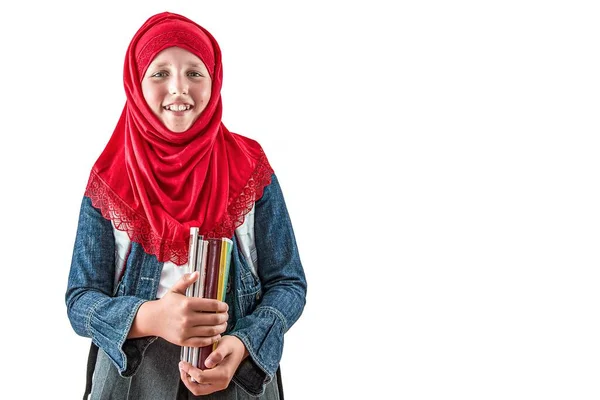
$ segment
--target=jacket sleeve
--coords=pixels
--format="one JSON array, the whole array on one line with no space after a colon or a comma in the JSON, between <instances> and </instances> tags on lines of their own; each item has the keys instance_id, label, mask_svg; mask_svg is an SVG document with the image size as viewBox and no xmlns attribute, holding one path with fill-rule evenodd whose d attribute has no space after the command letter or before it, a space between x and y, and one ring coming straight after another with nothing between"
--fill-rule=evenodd
<instances>
[{"instance_id":1,"label":"jacket sleeve","mask_svg":"<svg viewBox=\"0 0 600 400\"><path fill-rule=\"evenodd\" d=\"M138 309L145 300L134 296L125 296L113 297L115 290L114 284L115 264L115 241L111 222L103 217L99 210L93 207L89 197L83 197L65 299L70 323L77 334L92 339L93 343L104 351L116 365L119 372L123 377L132 375L141 361L142 355L146 347L156 338L126 339Z\"/></svg>"},{"instance_id":2,"label":"jacket sleeve","mask_svg":"<svg viewBox=\"0 0 600 400\"><path fill-rule=\"evenodd\" d=\"M262 288L262 297L252 313L238 320L230 334L239 338L247 348L249 355L240 365L233 379L240 386L250 394L256 396L263 393L265 385L273 379L282 356L284 334L296 321L302 313L305 303L307 285L292 226L277 178L272 174L272 182L264 189L263 196L255 204L255 241L258 264L257 272Z\"/></svg>"}]
</instances>

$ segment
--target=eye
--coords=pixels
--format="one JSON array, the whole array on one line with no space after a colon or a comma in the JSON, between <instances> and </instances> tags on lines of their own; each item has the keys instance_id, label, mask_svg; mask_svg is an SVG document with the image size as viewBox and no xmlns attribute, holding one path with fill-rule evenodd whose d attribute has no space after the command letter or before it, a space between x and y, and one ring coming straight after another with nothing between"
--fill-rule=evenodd
<instances>
[{"instance_id":1,"label":"eye","mask_svg":"<svg viewBox=\"0 0 600 400\"><path fill-rule=\"evenodd\" d=\"M163 78L161 77L165 77L169 74L165 71L160 71L155 73L150 77Z\"/></svg>"},{"instance_id":2,"label":"eye","mask_svg":"<svg viewBox=\"0 0 600 400\"><path fill-rule=\"evenodd\" d=\"M195 71L190 71L189 73L188 71L188 76L190 76L196 78L203 77L204 75L199 72Z\"/></svg>"}]
</instances>

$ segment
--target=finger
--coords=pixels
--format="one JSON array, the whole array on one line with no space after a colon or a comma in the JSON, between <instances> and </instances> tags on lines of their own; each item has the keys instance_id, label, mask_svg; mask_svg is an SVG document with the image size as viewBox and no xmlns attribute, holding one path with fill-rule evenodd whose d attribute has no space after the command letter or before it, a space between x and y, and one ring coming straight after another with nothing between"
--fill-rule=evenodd
<instances>
[{"instance_id":1,"label":"finger","mask_svg":"<svg viewBox=\"0 0 600 400\"><path fill-rule=\"evenodd\" d=\"M207 390L202 391L203 388L207 389L212 386L214 386L211 381L206 378L204 372L198 368L194 367L189 363L182 361L180 361L179 366L180 371L180 375L182 379L188 388L193 388L197 389L193 392L197 395L200 394L204 394L211 393L206 391ZM215 390L213 388L211 391Z\"/></svg>"},{"instance_id":2,"label":"finger","mask_svg":"<svg viewBox=\"0 0 600 400\"><path fill-rule=\"evenodd\" d=\"M228 313L201 313L197 312L187 316L185 323L186 327L207 326L214 326L228 323L229 316Z\"/></svg>"},{"instance_id":3,"label":"finger","mask_svg":"<svg viewBox=\"0 0 600 400\"><path fill-rule=\"evenodd\" d=\"M171 288L170 291L181 294L185 295L187 288L197 280L199 275L197 271L190 274L186 274L179 279Z\"/></svg>"},{"instance_id":4,"label":"finger","mask_svg":"<svg viewBox=\"0 0 600 400\"><path fill-rule=\"evenodd\" d=\"M190 298L190 305L193 309L197 311L208 312L213 312L222 313L227 312L229 307L227 303L218 300L205 298Z\"/></svg>"},{"instance_id":5,"label":"finger","mask_svg":"<svg viewBox=\"0 0 600 400\"><path fill-rule=\"evenodd\" d=\"M202 382L209 383L214 386L222 387L225 388L231 379L231 376L229 376L229 370L226 365L226 361L221 362L223 363L217 365L212 368L208 368L202 371Z\"/></svg>"},{"instance_id":6,"label":"finger","mask_svg":"<svg viewBox=\"0 0 600 400\"><path fill-rule=\"evenodd\" d=\"M222 353L214 351L205 361L205 366L209 369L211 369L218 365L221 361L225 358Z\"/></svg>"},{"instance_id":7,"label":"finger","mask_svg":"<svg viewBox=\"0 0 600 400\"><path fill-rule=\"evenodd\" d=\"M182 345L190 347L203 347L211 345L216 342L221 338L221 335L214 335L216 336L206 337L198 337L194 336L187 339L186 339Z\"/></svg>"},{"instance_id":8,"label":"finger","mask_svg":"<svg viewBox=\"0 0 600 400\"><path fill-rule=\"evenodd\" d=\"M200 326L195 326L187 328L186 329L185 333L187 337L212 337L224 333L227 327L227 323L223 323L218 325Z\"/></svg>"},{"instance_id":9,"label":"finger","mask_svg":"<svg viewBox=\"0 0 600 400\"><path fill-rule=\"evenodd\" d=\"M189 380L189 378L193 378L195 381L195 383L202 383L202 370L199 369L193 366L189 363L187 362L181 361L179 362L179 366L180 372L182 372L188 379L186 380Z\"/></svg>"},{"instance_id":10,"label":"finger","mask_svg":"<svg viewBox=\"0 0 600 400\"><path fill-rule=\"evenodd\" d=\"M220 341L217 347L206 359L205 361L205 365L208 369L213 368L222 362L232 351L231 347L224 343Z\"/></svg>"},{"instance_id":11,"label":"finger","mask_svg":"<svg viewBox=\"0 0 600 400\"><path fill-rule=\"evenodd\" d=\"M183 362L180 362L179 366L180 372L180 378L188 390L196 396L208 394L214 391L213 387L209 384L201 383L196 382L196 378L194 378L188 374L185 370L187 368L193 368L191 365ZM187 366L182 365L187 364Z\"/></svg>"}]
</instances>

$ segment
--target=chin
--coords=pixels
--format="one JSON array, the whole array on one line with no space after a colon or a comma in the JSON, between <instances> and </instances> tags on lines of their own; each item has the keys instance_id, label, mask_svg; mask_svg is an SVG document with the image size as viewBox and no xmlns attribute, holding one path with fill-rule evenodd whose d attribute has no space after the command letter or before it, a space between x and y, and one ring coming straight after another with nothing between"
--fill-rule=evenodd
<instances>
[{"instance_id":1,"label":"chin","mask_svg":"<svg viewBox=\"0 0 600 400\"><path fill-rule=\"evenodd\" d=\"M165 126L171 131L177 133L182 133L186 131L190 128L192 124L180 125L173 125L168 123L164 123Z\"/></svg>"},{"instance_id":2,"label":"chin","mask_svg":"<svg viewBox=\"0 0 600 400\"><path fill-rule=\"evenodd\" d=\"M190 128L188 127L184 128L180 128L170 129L172 132L177 133L182 133L188 130Z\"/></svg>"}]
</instances>

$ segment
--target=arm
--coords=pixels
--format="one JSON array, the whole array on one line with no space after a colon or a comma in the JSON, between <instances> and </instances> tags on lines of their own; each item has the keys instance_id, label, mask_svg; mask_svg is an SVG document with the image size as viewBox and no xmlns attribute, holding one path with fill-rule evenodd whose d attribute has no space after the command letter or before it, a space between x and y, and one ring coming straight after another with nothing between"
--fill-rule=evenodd
<instances>
[{"instance_id":1,"label":"arm","mask_svg":"<svg viewBox=\"0 0 600 400\"><path fill-rule=\"evenodd\" d=\"M92 338L93 343L104 350L116 365L123 376L132 375L141 360L141 354L153 339L149 338L126 342L127 336L138 309L146 300L132 296L110 297L114 294L115 252L115 245L111 222L103 217L99 211L93 207L89 198L84 197L81 206L78 226L65 300L69 319L74 330L79 335Z\"/></svg>"},{"instance_id":2,"label":"arm","mask_svg":"<svg viewBox=\"0 0 600 400\"><path fill-rule=\"evenodd\" d=\"M256 202L255 217L255 233L258 262L258 273L262 287L262 298L253 313L238 320L234 328L230 334L240 339L245 346L249 355L240 365L233 379L247 391L252 394L257 395L263 391L264 385L272 379L279 365L283 348L283 335L299 318L304 308L307 285L304 272L301 264L293 230L281 190L275 175L273 175L271 184L265 188L262 198Z\"/></svg>"},{"instance_id":3,"label":"arm","mask_svg":"<svg viewBox=\"0 0 600 400\"><path fill-rule=\"evenodd\" d=\"M139 291L127 290L132 295L114 297L115 245L112 223L93 207L89 198L83 199L66 297L68 315L74 329L79 335L92 338L95 345L103 349L111 359L122 376L132 376L141 362L145 349L159 336L177 345L204 346L215 342L226 329L227 313L227 304L209 299L193 299L185 297L185 290L198 275L185 276L173 286L169 292L159 300L148 301L156 295L151 286L146 285ZM131 264L139 265L144 259L146 272L151 276L163 266L155 257L144 255ZM129 258L135 258L134 254L142 250L136 249ZM210 311L213 313L202 313L198 311Z\"/></svg>"},{"instance_id":4,"label":"arm","mask_svg":"<svg viewBox=\"0 0 600 400\"><path fill-rule=\"evenodd\" d=\"M115 263L115 242L112 225L92 204L90 199L85 197L82 202L66 297L67 311L72 326L77 334L88 337L109 356L122 376L131 376L137 369L142 360L146 348L159 336L172 343L182 346L206 346L218 340L227 327L227 304L216 300L187 298L184 291L198 275L185 276L173 286L169 292L159 300L152 300L156 294L151 285L135 284L135 291L130 287L129 296L116 296L114 285ZM136 259L128 268L139 268L143 262L148 279L163 267L154 257L146 254L135 243L129 259ZM125 272L131 276L141 272L129 270ZM200 311L209 311L212 313L200 313Z\"/></svg>"}]
</instances>

